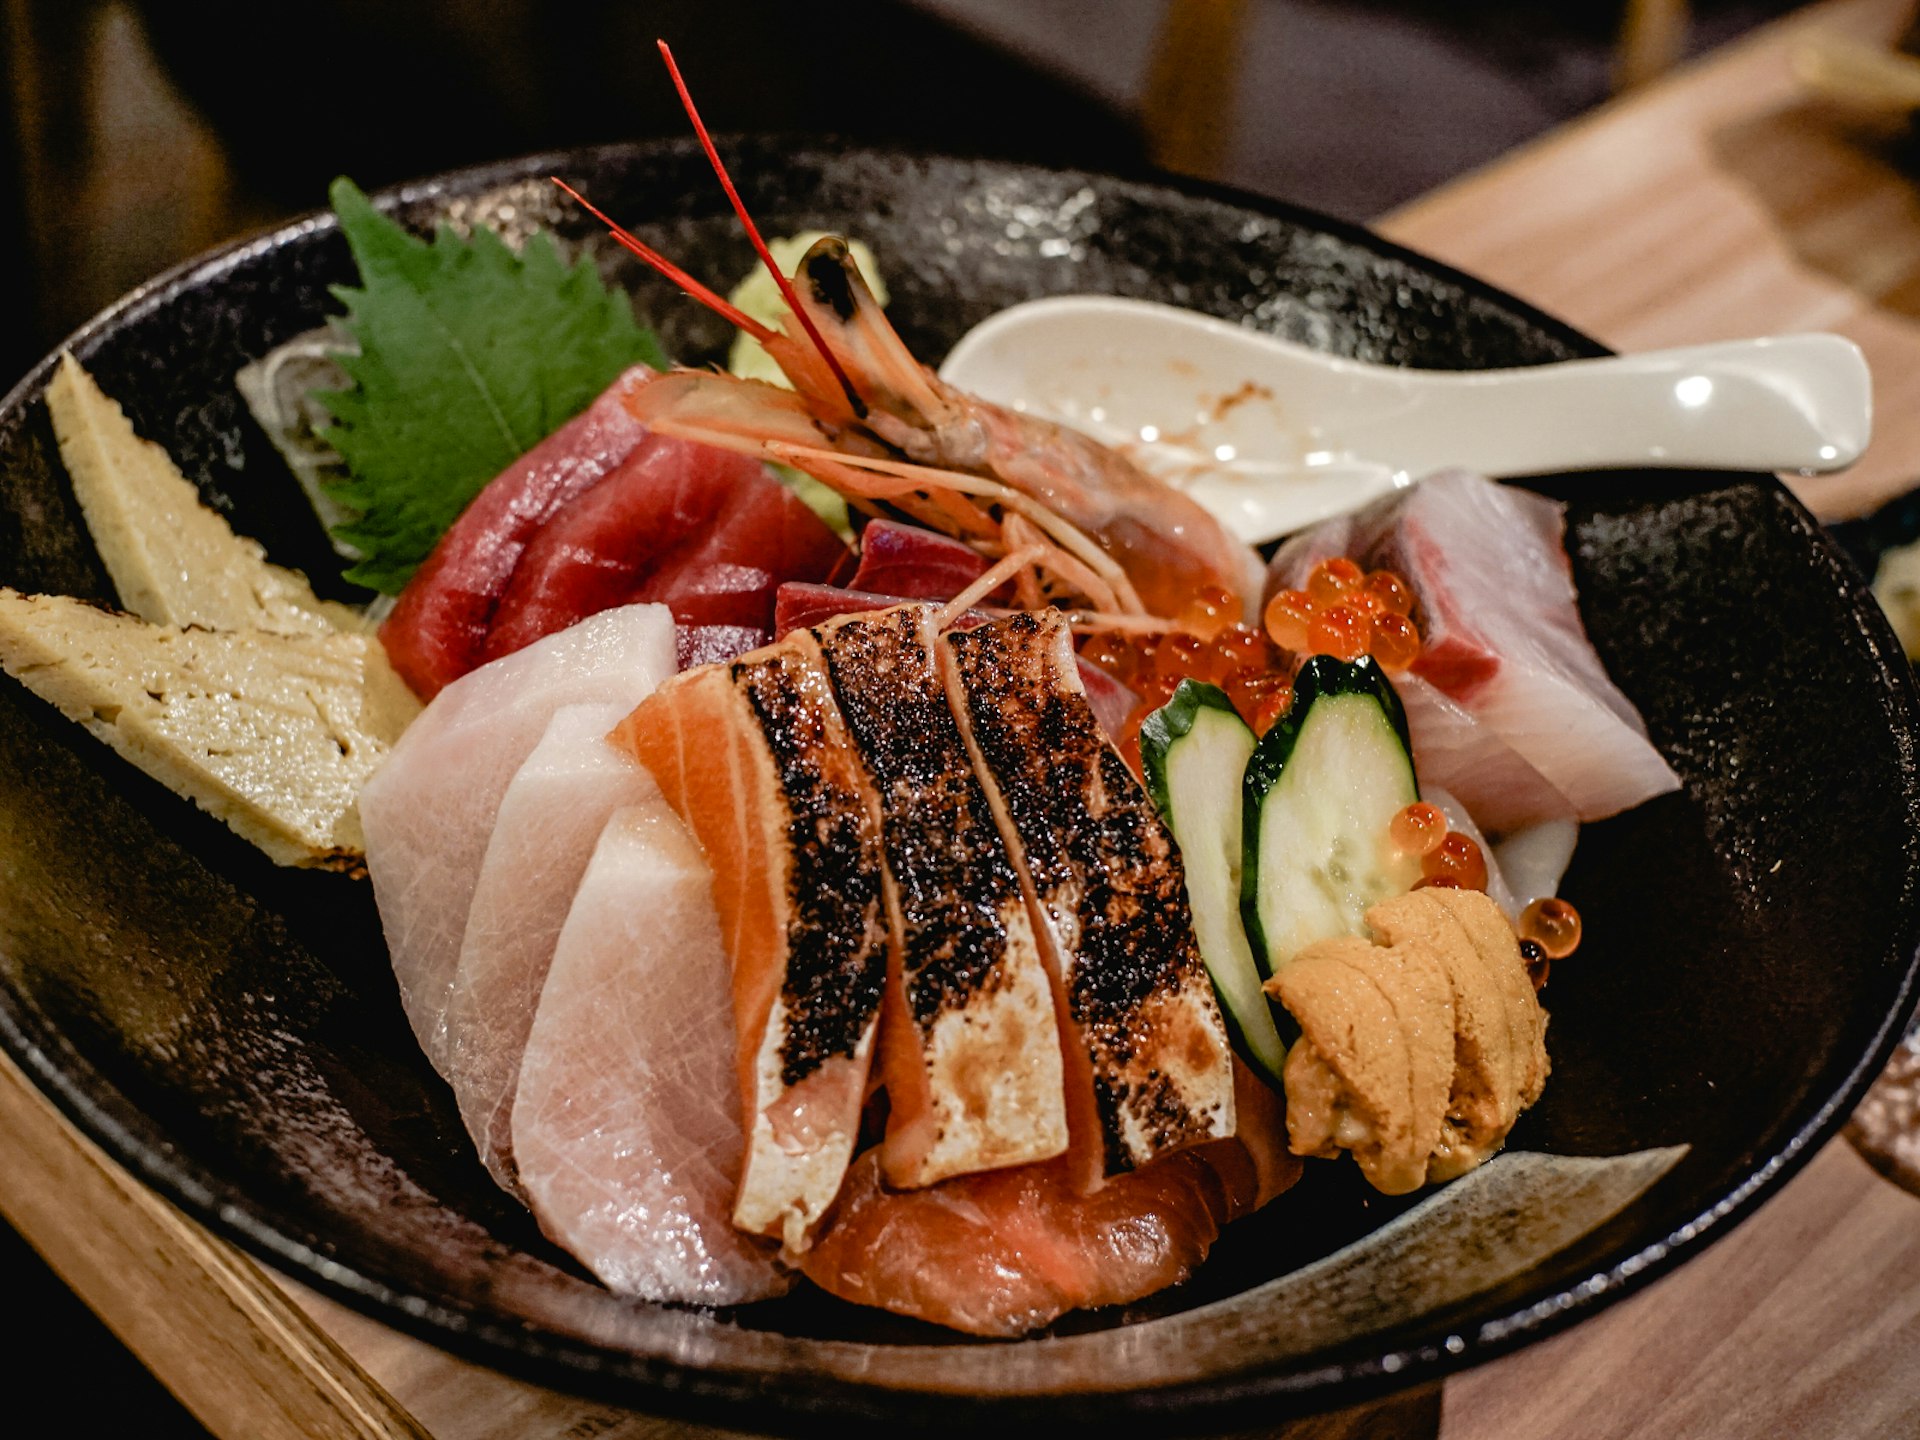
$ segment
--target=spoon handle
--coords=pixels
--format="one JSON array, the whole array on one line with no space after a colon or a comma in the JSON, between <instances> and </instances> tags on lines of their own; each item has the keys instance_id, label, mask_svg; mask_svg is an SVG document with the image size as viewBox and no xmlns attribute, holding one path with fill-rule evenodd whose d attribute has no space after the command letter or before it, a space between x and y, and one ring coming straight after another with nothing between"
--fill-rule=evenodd
<instances>
[{"instance_id":1,"label":"spoon handle","mask_svg":"<svg viewBox=\"0 0 1920 1440\"><path fill-rule=\"evenodd\" d=\"M1834 334L1808 334L1730 342L1526 369L1422 377L1432 383L1420 402L1386 417L1368 437L1368 449L1414 474L1459 464L1498 477L1583 470L1640 467L1833 472L1857 460L1871 434L1871 391L1867 366L1855 344Z\"/></svg>"}]
</instances>

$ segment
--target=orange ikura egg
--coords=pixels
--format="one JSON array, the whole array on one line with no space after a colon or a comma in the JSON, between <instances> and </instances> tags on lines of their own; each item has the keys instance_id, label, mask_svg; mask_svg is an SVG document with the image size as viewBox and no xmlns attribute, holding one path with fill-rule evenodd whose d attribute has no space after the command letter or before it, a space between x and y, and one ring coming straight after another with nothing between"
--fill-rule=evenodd
<instances>
[{"instance_id":1,"label":"orange ikura egg","mask_svg":"<svg viewBox=\"0 0 1920 1440\"><path fill-rule=\"evenodd\" d=\"M1364 574L1355 562L1345 557L1333 557L1315 566L1308 579L1307 592L1319 605L1326 606L1337 602L1361 584Z\"/></svg>"},{"instance_id":2,"label":"orange ikura egg","mask_svg":"<svg viewBox=\"0 0 1920 1440\"><path fill-rule=\"evenodd\" d=\"M1350 662L1365 653L1369 633L1366 619L1343 604L1332 606L1316 616L1309 630L1308 649L1313 653L1330 655Z\"/></svg>"},{"instance_id":3,"label":"orange ikura egg","mask_svg":"<svg viewBox=\"0 0 1920 1440\"><path fill-rule=\"evenodd\" d=\"M1488 867L1479 846L1469 836L1451 831L1422 860L1423 875L1433 880L1448 879L1461 888L1484 891L1488 881Z\"/></svg>"},{"instance_id":4,"label":"orange ikura egg","mask_svg":"<svg viewBox=\"0 0 1920 1440\"><path fill-rule=\"evenodd\" d=\"M1407 670L1418 658L1420 653L1420 638L1414 623L1401 614L1390 611L1373 617L1370 623L1369 652L1383 668L1391 673Z\"/></svg>"},{"instance_id":5,"label":"orange ikura egg","mask_svg":"<svg viewBox=\"0 0 1920 1440\"><path fill-rule=\"evenodd\" d=\"M1577 910L1567 901L1554 897L1544 897L1530 903L1522 913L1517 927L1522 940L1536 943L1548 959L1562 959L1574 952L1581 940L1582 922Z\"/></svg>"},{"instance_id":6,"label":"orange ikura egg","mask_svg":"<svg viewBox=\"0 0 1920 1440\"><path fill-rule=\"evenodd\" d=\"M1437 807L1425 802L1414 802L1395 814L1389 826L1390 839L1396 848L1405 854L1425 856L1439 846L1447 835L1448 828L1445 816Z\"/></svg>"},{"instance_id":7,"label":"orange ikura egg","mask_svg":"<svg viewBox=\"0 0 1920 1440\"><path fill-rule=\"evenodd\" d=\"M1310 629L1318 613L1318 605L1306 592L1298 590L1284 590L1277 593L1267 605L1264 615L1265 627L1274 644L1291 651L1304 652L1308 646Z\"/></svg>"},{"instance_id":8,"label":"orange ikura egg","mask_svg":"<svg viewBox=\"0 0 1920 1440\"><path fill-rule=\"evenodd\" d=\"M1378 599L1385 611L1401 615L1410 615L1415 600L1410 589L1396 573L1386 570L1374 570L1367 575L1363 587L1365 591Z\"/></svg>"}]
</instances>

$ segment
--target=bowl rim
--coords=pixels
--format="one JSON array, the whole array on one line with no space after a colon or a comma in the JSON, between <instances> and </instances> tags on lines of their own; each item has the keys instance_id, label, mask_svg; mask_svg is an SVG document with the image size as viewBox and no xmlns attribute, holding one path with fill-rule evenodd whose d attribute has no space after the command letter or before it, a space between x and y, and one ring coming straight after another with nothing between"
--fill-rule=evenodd
<instances>
[{"instance_id":1,"label":"bowl rim","mask_svg":"<svg viewBox=\"0 0 1920 1440\"><path fill-rule=\"evenodd\" d=\"M1833 1138L1899 1044L1920 997L1920 854L1910 853L1901 898L1905 919L1896 953L1906 958L1891 1008L1841 1083L1772 1154L1755 1159L1719 1200L1666 1234L1550 1294L1515 1303L1434 1345L1369 1351L1309 1368L1274 1373L1242 1372L1149 1388L987 1396L905 1389L815 1374L781 1372L774 1392L765 1371L699 1368L509 1321L478 1305L446 1301L331 1259L285 1233L247 1194L174 1150L161 1126L104 1078L8 985L0 985L0 1043L57 1109L108 1155L198 1222L275 1269L401 1331L508 1374L659 1415L704 1422L810 1432L827 1424L911 1423L942 1432L1009 1418L1047 1424L1140 1421L1183 1431L1217 1431L1348 1406L1429 1384L1560 1332L1664 1275L1749 1216ZM832 137L754 133L719 137L720 147L784 144L840 162L912 159L1149 187L1258 214L1402 264L1506 311L1582 357L1614 352L1565 322L1492 284L1348 221L1229 186L1139 169L1086 170L901 145L838 144ZM40 396L62 352L84 358L100 338L255 258L339 226L331 211L316 210L238 237L164 270L74 329L0 398L0 419L21 412ZM1739 477L1775 491L1811 545L1813 559L1842 590L1874 658L1891 719L1920 734L1920 691L1889 623L1840 546L1776 476ZM456 168L382 188L370 198L385 213L542 174L656 155L691 156L696 141L616 141L546 151ZM1920 756L1910 749L1903 769L1908 813L1920 833Z\"/></svg>"}]
</instances>

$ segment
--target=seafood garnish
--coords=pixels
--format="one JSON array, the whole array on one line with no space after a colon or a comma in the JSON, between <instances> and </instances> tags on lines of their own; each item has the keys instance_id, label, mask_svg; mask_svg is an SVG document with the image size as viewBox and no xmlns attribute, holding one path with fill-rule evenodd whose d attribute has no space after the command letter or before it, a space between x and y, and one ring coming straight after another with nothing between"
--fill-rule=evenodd
<instances>
[{"instance_id":1,"label":"seafood garnish","mask_svg":"<svg viewBox=\"0 0 1920 1440\"><path fill-rule=\"evenodd\" d=\"M627 399L633 415L660 432L748 453L805 471L871 515L889 508L998 557L1022 545L1017 517L1042 533L1042 553L1031 565L1034 600L1082 600L1097 612L1152 615L1176 622L1188 617L1198 595L1223 591L1248 612L1258 592L1257 558L1198 504L1095 440L1046 420L1004 409L947 385L916 359L888 321L841 238L830 236L812 246L798 268L798 287L779 271L740 199L664 43L660 46L691 121L742 225L784 294L801 335L777 331L747 316L621 227L558 178L554 182L608 226L618 243L762 344L795 388L791 391L723 375L681 370L658 378Z\"/></svg>"}]
</instances>

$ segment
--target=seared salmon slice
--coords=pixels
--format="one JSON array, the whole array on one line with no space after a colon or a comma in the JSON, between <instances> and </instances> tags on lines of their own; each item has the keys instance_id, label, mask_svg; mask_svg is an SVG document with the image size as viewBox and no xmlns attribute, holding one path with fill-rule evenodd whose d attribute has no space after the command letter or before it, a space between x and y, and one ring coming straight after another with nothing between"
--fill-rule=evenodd
<instances>
[{"instance_id":1,"label":"seared salmon slice","mask_svg":"<svg viewBox=\"0 0 1920 1440\"><path fill-rule=\"evenodd\" d=\"M890 935L882 893L883 859L877 801L835 706L814 639L804 632L733 662L684 672L648 698L613 733L656 777L669 804L693 831L713 871L714 898L731 969L746 1147L733 1222L749 1233L775 1235L797 1253L841 1186L858 1133L880 1008Z\"/></svg>"},{"instance_id":2,"label":"seared salmon slice","mask_svg":"<svg viewBox=\"0 0 1920 1440\"><path fill-rule=\"evenodd\" d=\"M1079 681L1068 623L1055 611L1020 613L942 637L952 704L1035 910L1042 947L1060 987L1071 1108L1090 1106L1106 1174L1131 1170L1181 1148L1235 1134L1233 1059L1225 1026L1196 945L1180 855L1153 804L1100 729Z\"/></svg>"},{"instance_id":3,"label":"seared salmon slice","mask_svg":"<svg viewBox=\"0 0 1920 1440\"><path fill-rule=\"evenodd\" d=\"M879 1055L890 1108L881 1162L888 1185L917 1188L952 1176L1045 1160L1066 1151L1069 1133L1054 998L1019 881L955 723L938 666L937 606L907 605L834 620L816 632L840 711L873 779L879 802L886 864L886 901L896 938L888 968Z\"/></svg>"}]
</instances>

